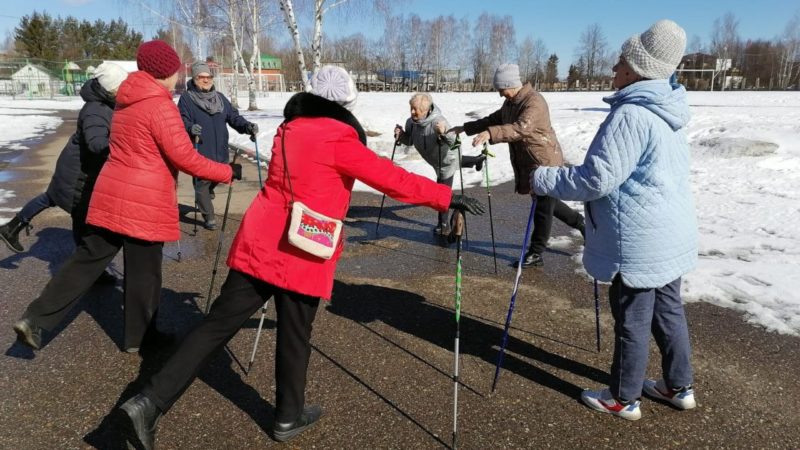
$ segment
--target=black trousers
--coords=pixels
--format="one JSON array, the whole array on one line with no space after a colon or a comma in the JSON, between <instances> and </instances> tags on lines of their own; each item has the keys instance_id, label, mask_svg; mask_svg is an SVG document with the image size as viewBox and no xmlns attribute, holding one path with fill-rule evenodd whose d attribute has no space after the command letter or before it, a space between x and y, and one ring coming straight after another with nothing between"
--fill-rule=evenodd
<instances>
[{"instance_id":1,"label":"black trousers","mask_svg":"<svg viewBox=\"0 0 800 450\"><path fill-rule=\"evenodd\" d=\"M577 229L584 220L582 215L568 206L562 200L547 196L536 196L537 204L534 212L533 229L530 240L528 253L542 254L547 247L547 243L549 239L552 226L553 217L555 217L569 226Z\"/></svg>"},{"instance_id":2,"label":"black trousers","mask_svg":"<svg viewBox=\"0 0 800 450\"><path fill-rule=\"evenodd\" d=\"M160 301L162 252L163 243L143 241L89 225L74 253L62 266L46 286L38 298L29 305L23 317L30 319L35 325L52 332L83 294L87 292L120 249L124 249L124 308L125 314L124 349L139 347L151 321L155 316Z\"/></svg>"},{"instance_id":3,"label":"black trousers","mask_svg":"<svg viewBox=\"0 0 800 450\"><path fill-rule=\"evenodd\" d=\"M313 322L319 303L319 298L307 296L284 290L235 270L230 271L219 296L213 304L209 313L183 340L176 351L162 369L144 386L143 393L155 403L162 412L167 412L174 403L191 384L196 376L238 331L242 326L270 297L274 297L277 314L277 326L275 379L276 383L276 421L284 423L296 421L302 412L305 400L306 377L311 349L310 340Z\"/></svg>"}]
</instances>

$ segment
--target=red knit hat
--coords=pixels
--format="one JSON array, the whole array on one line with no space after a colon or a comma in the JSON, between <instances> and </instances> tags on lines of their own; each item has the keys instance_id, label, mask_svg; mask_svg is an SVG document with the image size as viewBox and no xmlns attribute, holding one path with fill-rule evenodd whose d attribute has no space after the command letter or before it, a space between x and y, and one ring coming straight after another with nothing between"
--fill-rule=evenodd
<instances>
[{"instance_id":1,"label":"red knit hat","mask_svg":"<svg viewBox=\"0 0 800 450\"><path fill-rule=\"evenodd\" d=\"M160 40L153 40L143 43L138 47L136 59L138 69L148 73L157 79L164 79L168 78L177 72L181 65L180 58L173 48L165 42Z\"/></svg>"}]
</instances>

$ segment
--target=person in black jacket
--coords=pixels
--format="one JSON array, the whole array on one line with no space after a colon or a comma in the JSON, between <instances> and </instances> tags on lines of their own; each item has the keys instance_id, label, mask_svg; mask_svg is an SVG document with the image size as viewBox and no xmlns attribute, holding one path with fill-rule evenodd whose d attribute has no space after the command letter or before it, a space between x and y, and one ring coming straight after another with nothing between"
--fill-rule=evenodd
<instances>
[{"instance_id":1,"label":"person in black jacket","mask_svg":"<svg viewBox=\"0 0 800 450\"><path fill-rule=\"evenodd\" d=\"M188 81L186 90L179 99L178 106L187 132L201 154L214 161L224 163L229 161L227 124L241 134L251 134L251 140L255 140L258 130L257 124L248 121L234 108L226 97L215 89L211 70L206 62L194 62L191 68L192 79ZM196 205L203 216L205 228L211 230L216 229L216 224L213 205L211 201L214 197L214 189L217 184L207 180L193 178Z\"/></svg>"},{"instance_id":2,"label":"person in black jacket","mask_svg":"<svg viewBox=\"0 0 800 450\"><path fill-rule=\"evenodd\" d=\"M0 227L0 236L11 251L19 253L25 250L19 240L19 234L24 229L29 229L31 220L43 210L56 205L71 214L73 237L77 247L86 231L85 223L90 197L97 177L109 153L110 124L115 105L115 95L119 86L128 74L121 66L110 62L104 62L97 67L92 77L81 88L80 94L85 103L79 113L76 132L72 135L59 156L53 176L46 191L30 200L11 221ZM116 281L116 277L105 271L97 281L111 283Z\"/></svg>"}]
</instances>

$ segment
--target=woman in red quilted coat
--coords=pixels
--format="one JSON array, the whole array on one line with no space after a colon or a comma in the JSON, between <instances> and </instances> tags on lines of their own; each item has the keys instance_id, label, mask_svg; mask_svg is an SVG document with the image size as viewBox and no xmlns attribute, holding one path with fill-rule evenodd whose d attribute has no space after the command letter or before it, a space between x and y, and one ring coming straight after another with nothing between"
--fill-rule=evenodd
<instances>
[{"instance_id":1,"label":"woman in red quilted coat","mask_svg":"<svg viewBox=\"0 0 800 450\"><path fill-rule=\"evenodd\" d=\"M157 343L163 336L155 328L155 317L160 301L162 248L164 242L179 239L178 215L176 185L178 170L220 183L229 183L237 170L240 177L241 168L211 161L196 153L183 128L183 124L172 96L181 63L177 54L168 44L156 40L142 44L137 51L137 65L140 70L131 74L120 86L110 134L110 155L99 175L90 201L87 222L88 230L83 242L43 290L42 294L29 305L22 318L14 326L19 341L35 349L40 348L42 329L53 330L119 251L124 248L125 275L124 280L124 350L135 353L142 345Z\"/></svg>"},{"instance_id":2,"label":"woman in red quilted coat","mask_svg":"<svg viewBox=\"0 0 800 450\"><path fill-rule=\"evenodd\" d=\"M121 430L133 444L152 449L157 419L175 403L197 374L267 299L274 297L277 314L276 369L276 406L273 436L278 441L288 440L303 431L321 416L321 407L305 405L304 393L309 359L312 325L320 297L330 299L335 268L342 249L342 238L331 260L322 259L293 246L286 237L293 193L295 200L326 216L342 219L347 211L354 182L358 179L400 201L427 206L442 212L455 208L481 214L484 207L474 199L453 195L450 188L399 168L366 147L366 135L357 120L343 105L352 105L356 97L355 86L345 70L326 65L312 79L313 93L300 93L291 98L284 109L285 122L280 126L274 140L267 181L248 209L229 253L228 264L231 270L208 316L190 332L165 367L147 383L142 392L126 402L115 413Z\"/></svg>"}]
</instances>

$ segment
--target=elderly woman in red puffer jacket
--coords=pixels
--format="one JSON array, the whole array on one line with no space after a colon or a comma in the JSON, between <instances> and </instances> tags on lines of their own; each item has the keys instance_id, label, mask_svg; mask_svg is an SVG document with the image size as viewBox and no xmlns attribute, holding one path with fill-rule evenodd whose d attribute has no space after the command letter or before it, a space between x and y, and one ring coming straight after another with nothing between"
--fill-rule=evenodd
<instances>
[{"instance_id":1,"label":"elderly woman in red puffer jacket","mask_svg":"<svg viewBox=\"0 0 800 450\"><path fill-rule=\"evenodd\" d=\"M154 40L141 45L137 51L137 65L140 70L131 74L119 88L115 113L111 125L110 154L98 178L91 198L87 220L88 230L81 245L47 285L40 296L29 305L22 318L14 326L19 341L35 349L40 348L42 329L53 330L122 247L125 257L124 298L125 322L123 348L129 352L139 351L141 347L162 342L168 337L159 333L155 326L155 316L160 302L162 250L164 241L179 240L179 230L176 186L178 169L193 176L229 184L233 176L240 178L241 167L213 162L196 153L184 130L182 121L172 96L181 63L175 51L163 41Z\"/></svg>"},{"instance_id":2,"label":"elderly woman in red puffer jacket","mask_svg":"<svg viewBox=\"0 0 800 450\"><path fill-rule=\"evenodd\" d=\"M149 380L142 392L126 402L115 413L121 430L135 446L152 449L158 418L168 410L192 382L198 373L266 300L274 296L277 314L276 383L276 405L273 438L283 442L299 434L319 419L322 413L320 406L305 405L304 391L311 347L310 342L313 321L321 298L330 299L335 268L343 247L343 240L339 240L331 259L323 259L292 245L286 236L293 201L297 201L325 216L342 219L348 210L353 184L357 179L403 202L424 205L443 212L453 208L481 214L484 206L473 199L452 194L450 188L397 167L388 159L379 157L367 147L364 129L346 107L354 104L357 95L352 80L344 69L326 65L312 79L313 93L299 93L291 98L284 109L285 121L279 128L274 140L267 181L246 212L228 257L229 274L207 317L190 332L163 369Z\"/></svg>"}]
</instances>

